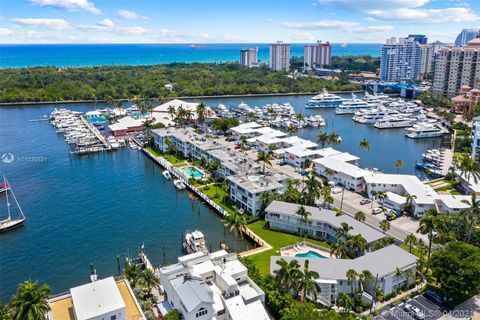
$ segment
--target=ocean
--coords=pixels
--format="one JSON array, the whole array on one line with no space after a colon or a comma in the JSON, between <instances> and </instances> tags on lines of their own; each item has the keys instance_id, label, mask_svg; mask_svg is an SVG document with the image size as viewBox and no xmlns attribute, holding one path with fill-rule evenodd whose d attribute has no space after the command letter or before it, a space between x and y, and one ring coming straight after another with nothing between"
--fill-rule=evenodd
<instances>
[{"instance_id":1,"label":"ocean","mask_svg":"<svg viewBox=\"0 0 480 320\"><path fill-rule=\"evenodd\" d=\"M107 107L105 104L74 104L68 105L40 105L0 107L0 119L9 119L0 126L0 155L11 152L16 160L12 163L0 163L0 173L8 178L27 218L25 227L0 235L0 302L5 303L10 298L19 282L30 279L49 284L54 294L89 281L90 262L94 264L101 278L117 274L117 256L123 259L124 254L134 255L143 242L149 257L154 265L174 262L181 253L182 232L199 228L204 232L209 245L215 250L219 248L220 241L224 239L234 248L242 250L252 245L235 237L225 229L219 216L203 203L195 199L186 191L177 191L171 182L164 179L160 168L140 152L128 149L86 156L72 156L62 135L56 133L48 121L28 122L61 107L84 111ZM375 167L384 172L396 173L395 160L402 159L405 165L399 172L422 175L415 171L415 162L427 148L440 147L442 138L414 140L406 138L403 129L383 130L353 122L350 115L335 116L332 110L305 110L304 106L309 96L276 96L262 97L204 99L206 103L215 106L221 103L227 106L238 105L242 100L252 106L261 106L267 103L279 103L288 102L306 115L320 113L327 121L326 132L336 131L342 136L342 142L337 148L361 157L360 166ZM296 132L301 137L314 140L321 128L307 128ZM360 151L359 142L364 137L371 143L370 151ZM0 220L6 215L5 197L0 197Z\"/></svg>"},{"instance_id":2,"label":"ocean","mask_svg":"<svg viewBox=\"0 0 480 320\"><path fill-rule=\"evenodd\" d=\"M258 56L259 62L267 62L269 58L269 49L268 44L206 44L204 48L191 48L189 44L75 44L23 45L8 45L2 44L0 48L0 68L46 66L56 66L60 67L69 66L125 65L139 65L162 64L178 62L183 63L199 62L206 63L239 61L239 50L251 47L258 47L259 51ZM332 44L332 55L336 56L359 55L369 55L379 57L381 44ZM304 44L291 44L291 56L303 56L303 50Z\"/></svg>"}]
</instances>

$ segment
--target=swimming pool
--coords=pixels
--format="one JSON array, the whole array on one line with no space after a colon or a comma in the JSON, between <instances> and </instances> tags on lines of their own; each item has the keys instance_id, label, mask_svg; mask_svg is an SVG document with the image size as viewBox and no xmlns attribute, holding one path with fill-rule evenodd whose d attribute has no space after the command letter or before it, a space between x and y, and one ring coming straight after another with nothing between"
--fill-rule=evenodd
<instances>
[{"instance_id":1,"label":"swimming pool","mask_svg":"<svg viewBox=\"0 0 480 320\"><path fill-rule=\"evenodd\" d=\"M326 258L326 257L316 252L312 251L309 251L305 253L301 253L294 255L297 257L317 258L322 258L322 259Z\"/></svg>"},{"instance_id":2,"label":"swimming pool","mask_svg":"<svg viewBox=\"0 0 480 320\"><path fill-rule=\"evenodd\" d=\"M187 167L182 170L186 173L186 174L193 178L202 178L204 175L205 174L197 169L198 168L192 167Z\"/></svg>"},{"instance_id":3,"label":"swimming pool","mask_svg":"<svg viewBox=\"0 0 480 320\"><path fill-rule=\"evenodd\" d=\"M131 113L131 116L138 118L140 117L144 118L149 116L149 113L141 113L137 112L135 113Z\"/></svg>"}]
</instances>

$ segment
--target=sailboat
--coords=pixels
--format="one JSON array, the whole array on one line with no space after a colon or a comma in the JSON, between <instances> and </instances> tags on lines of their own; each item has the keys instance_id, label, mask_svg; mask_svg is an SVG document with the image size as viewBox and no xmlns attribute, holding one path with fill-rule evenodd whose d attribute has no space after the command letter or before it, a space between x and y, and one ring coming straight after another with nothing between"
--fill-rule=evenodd
<instances>
[{"instance_id":1,"label":"sailboat","mask_svg":"<svg viewBox=\"0 0 480 320\"><path fill-rule=\"evenodd\" d=\"M0 220L0 233L8 231L19 227L23 225L26 219L26 218L21 208L9 183L4 176L4 183L2 186L5 190L6 199L8 216L7 219ZM17 219L12 219L11 215L10 206L10 202L9 193L11 194L11 198L13 198L18 208L20 215Z\"/></svg>"}]
</instances>

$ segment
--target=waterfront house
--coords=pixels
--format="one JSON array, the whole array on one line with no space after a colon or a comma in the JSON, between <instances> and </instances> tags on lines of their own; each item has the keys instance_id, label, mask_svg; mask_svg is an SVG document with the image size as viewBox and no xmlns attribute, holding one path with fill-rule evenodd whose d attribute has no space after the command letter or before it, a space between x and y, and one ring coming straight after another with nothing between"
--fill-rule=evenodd
<instances>
[{"instance_id":1,"label":"waterfront house","mask_svg":"<svg viewBox=\"0 0 480 320\"><path fill-rule=\"evenodd\" d=\"M69 292L55 296L48 300L50 310L47 315L48 320L96 320L100 319L131 320L144 320L146 319L129 283L126 279L114 280L113 276L73 288L71 288Z\"/></svg>"},{"instance_id":2,"label":"waterfront house","mask_svg":"<svg viewBox=\"0 0 480 320\"><path fill-rule=\"evenodd\" d=\"M243 123L235 127L230 128L230 132L232 133L232 137L236 139L235 140L239 141L242 136L249 138L250 138L261 135L259 131L260 128L265 128L265 127L255 122L249 122L247 123Z\"/></svg>"},{"instance_id":3,"label":"waterfront house","mask_svg":"<svg viewBox=\"0 0 480 320\"><path fill-rule=\"evenodd\" d=\"M122 118L118 119L116 123L109 125L109 128L112 133L115 137L119 137L126 136L131 133L136 132L143 131L144 127L144 120L136 119L133 118L129 116L127 116Z\"/></svg>"},{"instance_id":4,"label":"waterfront house","mask_svg":"<svg viewBox=\"0 0 480 320\"><path fill-rule=\"evenodd\" d=\"M266 214L265 218L269 223L269 227L300 234L313 236L322 238L330 242L337 242L337 230L342 227L342 223L346 223L353 228L348 232L352 235L361 234L367 242L370 249L378 241L386 237L383 233L347 215L343 215L337 216L335 211L322 208L308 206L304 206L306 210L310 213L308 221L302 218L296 213L300 205L297 204L273 200L266 209Z\"/></svg>"},{"instance_id":5,"label":"waterfront house","mask_svg":"<svg viewBox=\"0 0 480 320\"><path fill-rule=\"evenodd\" d=\"M348 280L346 274L348 270L353 269L359 274L366 270L370 271L374 278L366 281L363 290L372 296L375 282L382 292L383 295L388 295L400 288L415 284L415 279L416 269L417 257L395 245L391 245L369 253L354 259L338 259L316 258L271 256L270 261L270 272L272 273L281 267L276 262L280 259L284 259L288 262L296 259L302 267L304 264L305 260L309 260L309 270L318 272L319 278L315 280L320 284L321 290L317 297L317 302L328 306L335 305L337 299L340 293L352 294L352 287L355 291L359 288L359 284L357 280L352 283Z\"/></svg>"},{"instance_id":6,"label":"waterfront house","mask_svg":"<svg viewBox=\"0 0 480 320\"><path fill-rule=\"evenodd\" d=\"M471 195L457 195L446 194L442 195L437 195L435 202L435 207L438 213L447 213L458 212L463 209L466 209L470 207L469 203L471 203Z\"/></svg>"},{"instance_id":7,"label":"waterfront house","mask_svg":"<svg viewBox=\"0 0 480 320\"><path fill-rule=\"evenodd\" d=\"M365 181L363 177L366 173L366 170L362 169L355 164L358 158L347 153L338 153L313 160L315 166L315 170L318 175L325 177L330 181L332 181L339 185L343 186L348 189L357 192L362 192L365 188Z\"/></svg>"},{"instance_id":8,"label":"waterfront house","mask_svg":"<svg viewBox=\"0 0 480 320\"><path fill-rule=\"evenodd\" d=\"M261 208L263 203L261 199L261 195L267 192L282 193L286 190L288 177L282 174L267 170L266 170L264 174L259 174L258 171L252 171L241 174L230 176L227 178L230 184L230 198L236 203L238 207L253 214L257 214Z\"/></svg>"},{"instance_id":9,"label":"waterfront house","mask_svg":"<svg viewBox=\"0 0 480 320\"><path fill-rule=\"evenodd\" d=\"M167 126L172 126L174 122L172 121L174 120L170 111L172 107L174 111L174 116L177 115L179 110L182 109L191 112L191 121L195 122L198 118L197 109L199 103L193 102L188 102L178 99L174 99L158 106L152 109L152 116L157 120L155 121L160 122ZM215 111L211 108L207 106L205 109L204 118L205 116L205 122L209 122L217 118Z\"/></svg>"},{"instance_id":10,"label":"waterfront house","mask_svg":"<svg viewBox=\"0 0 480 320\"><path fill-rule=\"evenodd\" d=\"M203 252L199 252L179 257L177 263L160 269L160 281L164 291L165 300L163 304L162 310L177 309L185 320L195 319L238 320L248 319L255 320L270 320L264 306L265 294L249 277L247 269L238 259L236 254L230 254L223 250L208 254Z\"/></svg>"}]
</instances>

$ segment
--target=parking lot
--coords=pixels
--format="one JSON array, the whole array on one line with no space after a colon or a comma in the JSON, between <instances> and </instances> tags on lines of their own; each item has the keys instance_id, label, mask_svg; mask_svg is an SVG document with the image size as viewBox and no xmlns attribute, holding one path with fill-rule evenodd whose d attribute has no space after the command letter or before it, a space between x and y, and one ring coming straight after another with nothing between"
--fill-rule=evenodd
<instances>
[{"instance_id":1,"label":"parking lot","mask_svg":"<svg viewBox=\"0 0 480 320\"><path fill-rule=\"evenodd\" d=\"M427 299L422 295L418 295L399 304L390 308L385 309L377 319L390 320L413 320L418 319L412 315L407 312L404 308L405 304L409 304L420 309L424 315L424 320L437 320L444 314L441 308Z\"/></svg>"}]
</instances>

